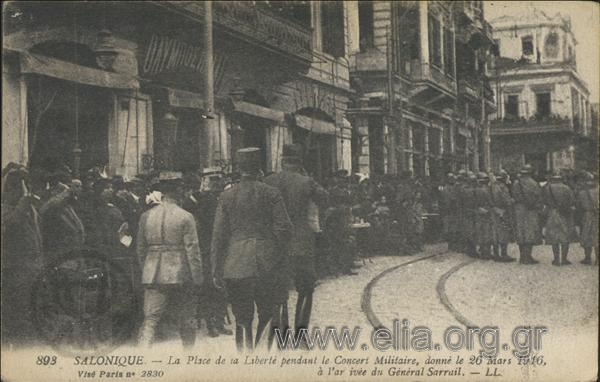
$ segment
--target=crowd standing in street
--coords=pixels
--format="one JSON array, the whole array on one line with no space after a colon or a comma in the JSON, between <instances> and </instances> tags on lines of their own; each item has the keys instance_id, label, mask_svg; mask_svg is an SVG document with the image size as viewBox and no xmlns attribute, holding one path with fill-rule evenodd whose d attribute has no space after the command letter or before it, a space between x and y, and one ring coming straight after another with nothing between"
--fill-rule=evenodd
<instances>
[{"instance_id":1,"label":"crowd standing in street","mask_svg":"<svg viewBox=\"0 0 600 382\"><path fill-rule=\"evenodd\" d=\"M353 276L366 258L375 255L411 255L421 250L424 241L447 240L449 250L478 259L508 263L516 260L508 255L508 244L518 244L520 265L536 264L534 247L543 244L552 246L555 267L569 265L569 247L578 240L585 251L584 264L598 264L598 177L588 172L555 174L543 183L534 180L532 167L526 164L513 178L505 171L478 174L465 170L447 174L443 182L416 178L409 171L396 176L370 176L338 170L320 184L303 169L301 146L284 144L282 171L264 175L260 169L260 149L249 147L238 152L239 173L225 174L222 168L201 168L197 173L157 172L127 179L117 176L109 178L102 168L93 168L76 177L65 165L51 172L12 163L2 170L2 209L3 341L26 346L36 340L30 301L33 285L43 271L60 263L67 255L87 248L110 260L129 262L132 287L142 302L139 309L138 344L149 347L159 336L161 320L171 314L185 347L192 347L202 320L210 337L234 334L225 325L233 320L227 312L230 304L235 322L235 343L240 350L254 348L266 332L269 344L273 343L274 328L292 328L296 335L309 328L314 292L321 277ZM292 326L288 317L288 300L291 287L298 293ZM252 333L255 305L258 318L257 333Z\"/></svg>"}]
</instances>

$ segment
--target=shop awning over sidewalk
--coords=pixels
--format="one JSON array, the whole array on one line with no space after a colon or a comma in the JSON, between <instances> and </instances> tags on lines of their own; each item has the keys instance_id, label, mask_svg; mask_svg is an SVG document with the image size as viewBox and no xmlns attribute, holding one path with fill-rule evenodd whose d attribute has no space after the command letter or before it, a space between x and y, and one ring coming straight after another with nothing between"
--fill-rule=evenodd
<instances>
[{"instance_id":1,"label":"shop awning over sidewalk","mask_svg":"<svg viewBox=\"0 0 600 382\"><path fill-rule=\"evenodd\" d=\"M277 123L281 123L284 121L285 113L281 111L265 107L255 104L243 101L233 101L233 107L236 112L244 113L252 116L269 120L273 121Z\"/></svg>"},{"instance_id":2,"label":"shop awning over sidewalk","mask_svg":"<svg viewBox=\"0 0 600 382\"><path fill-rule=\"evenodd\" d=\"M24 51L16 51L20 58L20 72L26 74L37 74L87 85L109 88L120 89L134 89L139 88L139 81L134 77L83 66L49 57Z\"/></svg>"},{"instance_id":3,"label":"shop awning over sidewalk","mask_svg":"<svg viewBox=\"0 0 600 382\"><path fill-rule=\"evenodd\" d=\"M334 123L322 120L323 119L312 118L304 115L296 114L294 117L296 125L301 128L305 129L314 133L321 134L336 135L336 127Z\"/></svg>"}]
</instances>

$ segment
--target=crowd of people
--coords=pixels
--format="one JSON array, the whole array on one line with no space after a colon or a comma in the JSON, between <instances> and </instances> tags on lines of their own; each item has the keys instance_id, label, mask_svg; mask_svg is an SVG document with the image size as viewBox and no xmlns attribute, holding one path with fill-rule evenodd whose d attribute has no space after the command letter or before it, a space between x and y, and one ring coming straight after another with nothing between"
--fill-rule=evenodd
<instances>
[{"instance_id":1,"label":"crowd of people","mask_svg":"<svg viewBox=\"0 0 600 382\"><path fill-rule=\"evenodd\" d=\"M208 336L234 335L227 327L229 303L236 320L235 341L239 349L254 347L267 326L285 328L289 326L287 301L290 287L298 291L293 332L309 326L314 288L320 277L356 274L357 258L374 254L405 255L422 250L427 216L440 216L444 226L439 229L449 249L478 259L510 262L508 243L518 243L521 264L534 264L533 246L544 243L552 245L555 266L568 265L569 244L579 239L586 255L583 262L590 265L598 244L598 185L595 176L586 172L578 177L554 175L543 185L532 178L532 167L525 165L514 181L504 170L496 175L463 171L447 175L444 184L414 178L410 172L371 178L341 170L332 175L322 186L306 174L300 161L302 150L296 145L284 145L282 171L263 175L257 148L239 150L240 174L224 174L221 168L206 168L196 173L159 172L126 180L119 176L108 177L101 168L94 168L76 177L67 167L50 172L11 163L2 172L2 257L3 341L24 345L36 339L30 318L32 285L44 270L61 262L65 255L90 248L108 258L132 258L134 287L142 301L138 344L148 346L155 342L159 324L166 311L174 312L184 346L193 346L200 320L205 322ZM257 335L253 335L254 304L259 318ZM269 331L269 345L274 339Z\"/></svg>"},{"instance_id":2,"label":"crowd of people","mask_svg":"<svg viewBox=\"0 0 600 382\"><path fill-rule=\"evenodd\" d=\"M446 183L440 190L440 210L443 217L445 238L450 250L461 252L471 257L486 260L492 259L499 262L510 262L516 260L508 255L508 244L515 243L519 246L519 263L524 264L535 264L539 262L533 258L533 246L544 244L551 245L554 257L553 265L562 266L571 264L568 258L570 244L579 241L585 252L584 264L592 264L592 251L596 252L596 264L598 264L597 250L598 244L598 184L596 176L587 172L565 174L556 173L543 183L533 179L533 168L526 164L513 181L504 170L495 175L481 172L477 175L463 170L456 175L448 174Z\"/></svg>"}]
</instances>

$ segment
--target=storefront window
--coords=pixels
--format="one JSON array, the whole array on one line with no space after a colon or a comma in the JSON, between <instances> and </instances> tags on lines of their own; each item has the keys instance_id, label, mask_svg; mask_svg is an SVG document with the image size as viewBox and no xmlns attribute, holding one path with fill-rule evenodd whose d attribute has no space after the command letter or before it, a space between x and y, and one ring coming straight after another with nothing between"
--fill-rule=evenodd
<instances>
[{"instance_id":1,"label":"storefront window","mask_svg":"<svg viewBox=\"0 0 600 382\"><path fill-rule=\"evenodd\" d=\"M383 146L384 142L383 131L383 125L382 118L377 116L369 117L369 152L371 173L380 175L384 173L384 153Z\"/></svg>"}]
</instances>

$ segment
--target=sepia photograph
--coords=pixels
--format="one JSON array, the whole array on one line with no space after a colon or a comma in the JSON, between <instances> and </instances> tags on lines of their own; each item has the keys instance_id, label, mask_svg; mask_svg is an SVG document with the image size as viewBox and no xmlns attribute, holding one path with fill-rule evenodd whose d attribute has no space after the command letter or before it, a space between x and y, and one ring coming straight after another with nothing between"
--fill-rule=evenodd
<instances>
[{"instance_id":1,"label":"sepia photograph","mask_svg":"<svg viewBox=\"0 0 600 382\"><path fill-rule=\"evenodd\" d=\"M599 379L599 180L600 4L592 1L224 1L21 1L2 1L1 373L2 382L163 381L495 381L591 382Z\"/></svg>"}]
</instances>

